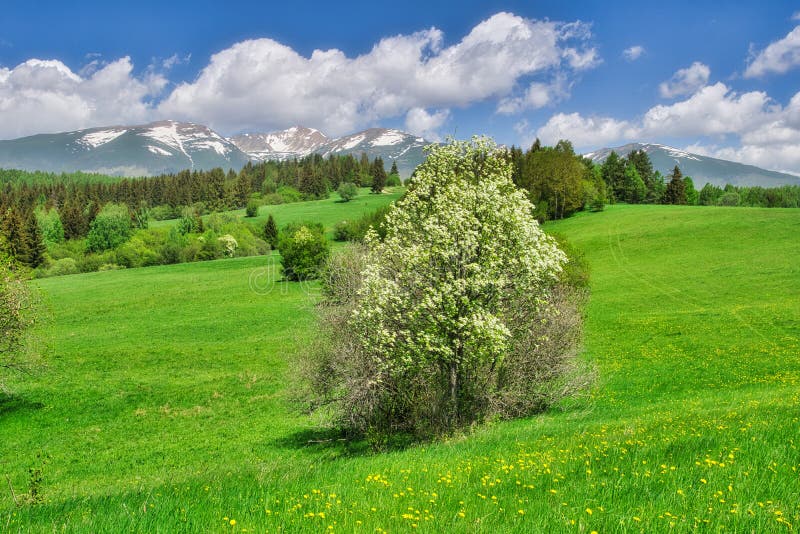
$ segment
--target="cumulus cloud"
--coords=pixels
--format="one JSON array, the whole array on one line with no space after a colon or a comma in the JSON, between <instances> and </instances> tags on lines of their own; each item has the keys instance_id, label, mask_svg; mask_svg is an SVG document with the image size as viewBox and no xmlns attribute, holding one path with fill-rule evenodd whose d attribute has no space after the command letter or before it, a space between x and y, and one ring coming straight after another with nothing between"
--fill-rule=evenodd
<instances>
[{"instance_id":1,"label":"cumulus cloud","mask_svg":"<svg viewBox=\"0 0 800 534\"><path fill-rule=\"evenodd\" d=\"M505 114L515 114L528 109L537 109L560 102L569 96L572 84L562 73L554 77L549 83L536 82L532 82L522 95L502 98L499 102L497 108L498 113Z\"/></svg>"},{"instance_id":2,"label":"cumulus cloud","mask_svg":"<svg viewBox=\"0 0 800 534\"><path fill-rule=\"evenodd\" d=\"M645 52L645 48L640 45L635 45L623 50L622 56L627 60L631 62L636 60L640 58Z\"/></svg>"},{"instance_id":3,"label":"cumulus cloud","mask_svg":"<svg viewBox=\"0 0 800 534\"><path fill-rule=\"evenodd\" d=\"M759 53L755 54L744 73L745 78L751 78L763 76L769 73L776 73L780 74L784 73L800 64L800 26L797 26L784 38L772 43Z\"/></svg>"},{"instance_id":4,"label":"cumulus cloud","mask_svg":"<svg viewBox=\"0 0 800 534\"><path fill-rule=\"evenodd\" d=\"M621 139L628 139L637 137L638 129L628 121L618 120L608 117L585 117L578 113L557 113L551 117L545 125L538 129L536 135L543 143L552 145L562 139L570 140L576 147L583 147L593 145L606 145Z\"/></svg>"},{"instance_id":5,"label":"cumulus cloud","mask_svg":"<svg viewBox=\"0 0 800 534\"><path fill-rule=\"evenodd\" d=\"M665 98L672 98L691 94L705 85L708 81L710 74L710 68L706 65L700 62L694 62L690 67L678 70L669 81L662 82L659 86L659 91L661 96Z\"/></svg>"},{"instance_id":6,"label":"cumulus cloud","mask_svg":"<svg viewBox=\"0 0 800 534\"><path fill-rule=\"evenodd\" d=\"M140 78L133 76L133 66L128 56L106 64L92 64L91 68L78 75L60 61L31 59L11 69L0 67L0 138L10 138L44 132L64 131L100 125L141 122L150 118L153 107L149 100L161 92L167 80L156 73L151 72Z\"/></svg>"},{"instance_id":7,"label":"cumulus cloud","mask_svg":"<svg viewBox=\"0 0 800 534\"><path fill-rule=\"evenodd\" d=\"M432 141L440 141L441 137L438 132L441 127L449 116L449 110L445 109L430 113L422 108L416 107L409 110L406 115L405 126L409 132Z\"/></svg>"},{"instance_id":8,"label":"cumulus cloud","mask_svg":"<svg viewBox=\"0 0 800 534\"><path fill-rule=\"evenodd\" d=\"M699 138L705 140L686 147L689 151L751 164L765 168L800 174L800 92L795 95L786 106L778 105L765 92L755 91L738 94L722 83L704 87L687 99L668 105L653 106L637 120L621 120L610 117L584 116L578 113L556 113L535 134L545 143L552 144L563 138L571 140L579 148L594 148L634 141L658 140L665 138ZM718 147L713 140L726 140L727 146Z\"/></svg>"},{"instance_id":9,"label":"cumulus cloud","mask_svg":"<svg viewBox=\"0 0 800 534\"><path fill-rule=\"evenodd\" d=\"M403 116L413 109L449 109L491 99L514 98L519 84L527 78L541 76L547 78L592 67L599 61L596 49L589 45L590 29L586 24L531 20L508 13L498 13L475 26L462 40L445 47L443 32L433 28L411 34L384 38L365 54L351 58L339 50L315 50L308 58L272 39L247 40L215 54L196 80L179 85L158 109L164 116L201 121L223 130L282 128L295 123L314 125L336 136L385 118Z\"/></svg>"}]
</instances>

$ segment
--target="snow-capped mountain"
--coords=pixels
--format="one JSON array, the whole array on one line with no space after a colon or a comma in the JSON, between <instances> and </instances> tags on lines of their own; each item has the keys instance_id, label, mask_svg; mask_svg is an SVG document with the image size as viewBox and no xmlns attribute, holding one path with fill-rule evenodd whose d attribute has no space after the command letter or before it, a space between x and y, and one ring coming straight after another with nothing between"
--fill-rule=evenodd
<instances>
[{"instance_id":1,"label":"snow-capped mountain","mask_svg":"<svg viewBox=\"0 0 800 534\"><path fill-rule=\"evenodd\" d=\"M269 133L242 134L228 139L241 150L257 160L282 160L305 156L312 153L330 141L328 137L317 129L296 126L285 130Z\"/></svg>"},{"instance_id":2,"label":"snow-capped mountain","mask_svg":"<svg viewBox=\"0 0 800 534\"><path fill-rule=\"evenodd\" d=\"M684 175L692 177L696 187L700 188L708 182L722 187L726 184L741 186L757 186L772 187L789 184L800 185L800 177L785 173L767 170L754 166L687 152L673 147L652 143L631 143L623 146L598 150L583 155L597 163L603 163L612 151L623 157L635 150L644 150L649 156L655 170L659 171L665 176L669 176L676 164Z\"/></svg>"},{"instance_id":3,"label":"snow-capped mountain","mask_svg":"<svg viewBox=\"0 0 800 534\"><path fill-rule=\"evenodd\" d=\"M12 140L0 141L0 167L57 172L83 171L125 176L141 176L175 172L185 169L208 169L216 167L240 169L250 158L233 143L205 126L166 120L143 125L104 127L52 134L41 134Z\"/></svg>"},{"instance_id":4,"label":"snow-capped mountain","mask_svg":"<svg viewBox=\"0 0 800 534\"><path fill-rule=\"evenodd\" d=\"M370 159L381 156L388 168L392 161L396 161L401 175L407 177L424 159L423 147L430 143L424 139L396 129L373 128L338 138L330 139L317 130L296 126L286 130L263 134L244 134L229 139L255 160L282 160L317 153L325 157L331 154L352 154L357 157L364 151Z\"/></svg>"}]
</instances>

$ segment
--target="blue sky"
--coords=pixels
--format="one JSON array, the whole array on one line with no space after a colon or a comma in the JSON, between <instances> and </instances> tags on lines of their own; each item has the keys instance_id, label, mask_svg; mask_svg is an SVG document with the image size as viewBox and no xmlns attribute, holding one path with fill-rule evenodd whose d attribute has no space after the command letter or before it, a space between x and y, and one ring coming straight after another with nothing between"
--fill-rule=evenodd
<instances>
[{"instance_id":1,"label":"blue sky","mask_svg":"<svg viewBox=\"0 0 800 534\"><path fill-rule=\"evenodd\" d=\"M538 135L548 144L566 136L582 151L638 140L658 142L780 170L800 172L800 95L800 44L800 4L788 2L472 2L412 2L353 4L298 2L61 2L6 2L0 21L0 138L173 117L207 124L225 135L279 129L300 123L336 136L371 126L399 127L432 138L486 133L507 144L528 144Z\"/></svg>"}]
</instances>

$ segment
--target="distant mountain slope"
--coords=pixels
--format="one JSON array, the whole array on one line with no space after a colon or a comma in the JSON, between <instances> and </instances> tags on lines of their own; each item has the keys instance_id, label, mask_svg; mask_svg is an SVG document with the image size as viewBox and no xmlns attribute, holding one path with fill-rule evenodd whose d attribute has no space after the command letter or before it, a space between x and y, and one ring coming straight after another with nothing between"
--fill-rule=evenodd
<instances>
[{"instance_id":1,"label":"distant mountain slope","mask_svg":"<svg viewBox=\"0 0 800 534\"><path fill-rule=\"evenodd\" d=\"M229 139L255 160L281 160L317 153L326 157L331 154L347 155L352 154L357 157L364 151L370 159L381 157L388 168L396 160L401 176L408 177L424 159L423 147L430 143L424 139L396 129L373 128L335 139L330 139L320 132L313 129L296 126L280 132L247 134L236 136Z\"/></svg>"},{"instance_id":2,"label":"distant mountain slope","mask_svg":"<svg viewBox=\"0 0 800 534\"><path fill-rule=\"evenodd\" d=\"M138 176L175 172L185 169L208 169L216 167L240 169L250 158L233 143L203 125L170 121L160 121L144 125L94 128L54 134L41 134L13 140L0 141L0 167L56 172L87 171L113 175Z\"/></svg>"},{"instance_id":3,"label":"distant mountain slope","mask_svg":"<svg viewBox=\"0 0 800 534\"><path fill-rule=\"evenodd\" d=\"M691 176L696 187L700 188L706 183L722 186L729 183L738 186L755 186L772 187L789 184L800 185L800 177L780 172L767 170L754 166L686 152L666 145L642 143L633 143L618 147L601 149L584 155L598 163L602 163L612 151L624 156L635 150L644 150L649 156L655 169L659 171L665 176L670 174L677 164L684 175Z\"/></svg>"},{"instance_id":4,"label":"distant mountain slope","mask_svg":"<svg viewBox=\"0 0 800 534\"><path fill-rule=\"evenodd\" d=\"M316 129L296 126L285 130L269 133L259 133L238 135L228 139L255 160L282 160L305 156L312 153L330 141L328 137Z\"/></svg>"}]
</instances>

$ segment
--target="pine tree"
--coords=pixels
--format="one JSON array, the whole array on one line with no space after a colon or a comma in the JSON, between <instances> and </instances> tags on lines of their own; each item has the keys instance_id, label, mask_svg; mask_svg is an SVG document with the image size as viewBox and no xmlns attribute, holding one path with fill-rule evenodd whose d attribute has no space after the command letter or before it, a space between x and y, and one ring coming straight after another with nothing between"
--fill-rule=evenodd
<instances>
[{"instance_id":1,"label":"pine tree","mask_svg":"<svg viewBox=\"0 0 800 534\"><path fill-rule=\"evenodd\" d=\"M664 204L669 204L684 205L687 203L685 187L685 183L683 179L682 174L677 164L674 168L670 182L667 185L664 197Z\"/></svg>"},{"instance_id":2,"label":"pine tree","mask_svg":"<svg viewBox=\"0 0 800 534\"><path fill-rule=\"evenodd\" d=\"M25 222L16 209L8 208L4 215L0 229L5 239L5 252L20 264L29 265L30 259L30 255L29 242L25 226Z\"/></svg>"},{"instance_id":3,"label":"pine tree","mask_svg":"<svg viewBox=\"0 0 800 534\"><path fill-rule=\"evenodd\" d=\"M603 164L601 168L602 177L607 186L607 190L610 191L612 198L618 201L622 201L625 195L624 184L625 162L620 158L616 152L612 151Z\"/></svg>"},{"instance_id":4,"label":"pine tree","mask_svg":"<svg viewBox=\"0 0 800 534\"><path fill-rule=\"evenodd\" d=\"M32 268L40 266L44 261L44 255L47 249L44 243L43 236L37 220L33 212L29 212L25 225L26 239L26 246L28 250L27 265Z\"/></svg>"},{"instance_id":5,"label":"pine tree","mask_svg":"<svg viewBox=\"0 0 800 534\"><path fill-rule=\"evenodd\" d=\"M273 249L277 249L278 237L278 229L276 223L272 214L269 214L268 218L265 224L264 231L264 235L265 239L270 245Z\"/></svg>"},{"instance_id":6,"label":"pine tree","mask_svg":"<svg viewBox=\"0 0 800 534\"><path fill-rule=\"evenodd\" d=\"M391 168L389 173L390 175L394 174L395 175L399 175L396 160L393 160Z\"/></svg>"},{"instance_id":7,"label":"pine tree","mask_svg":"<svg viewBox=\"0 0 800 534\"><path fill-rule=\"evenodd\" d=\"M372 185L371 189L373 193L378 194L382 192L385 186L387 179L384 164L382 158L379 157L374 160L372 167Z\"/></svg>"}]
</instances>

